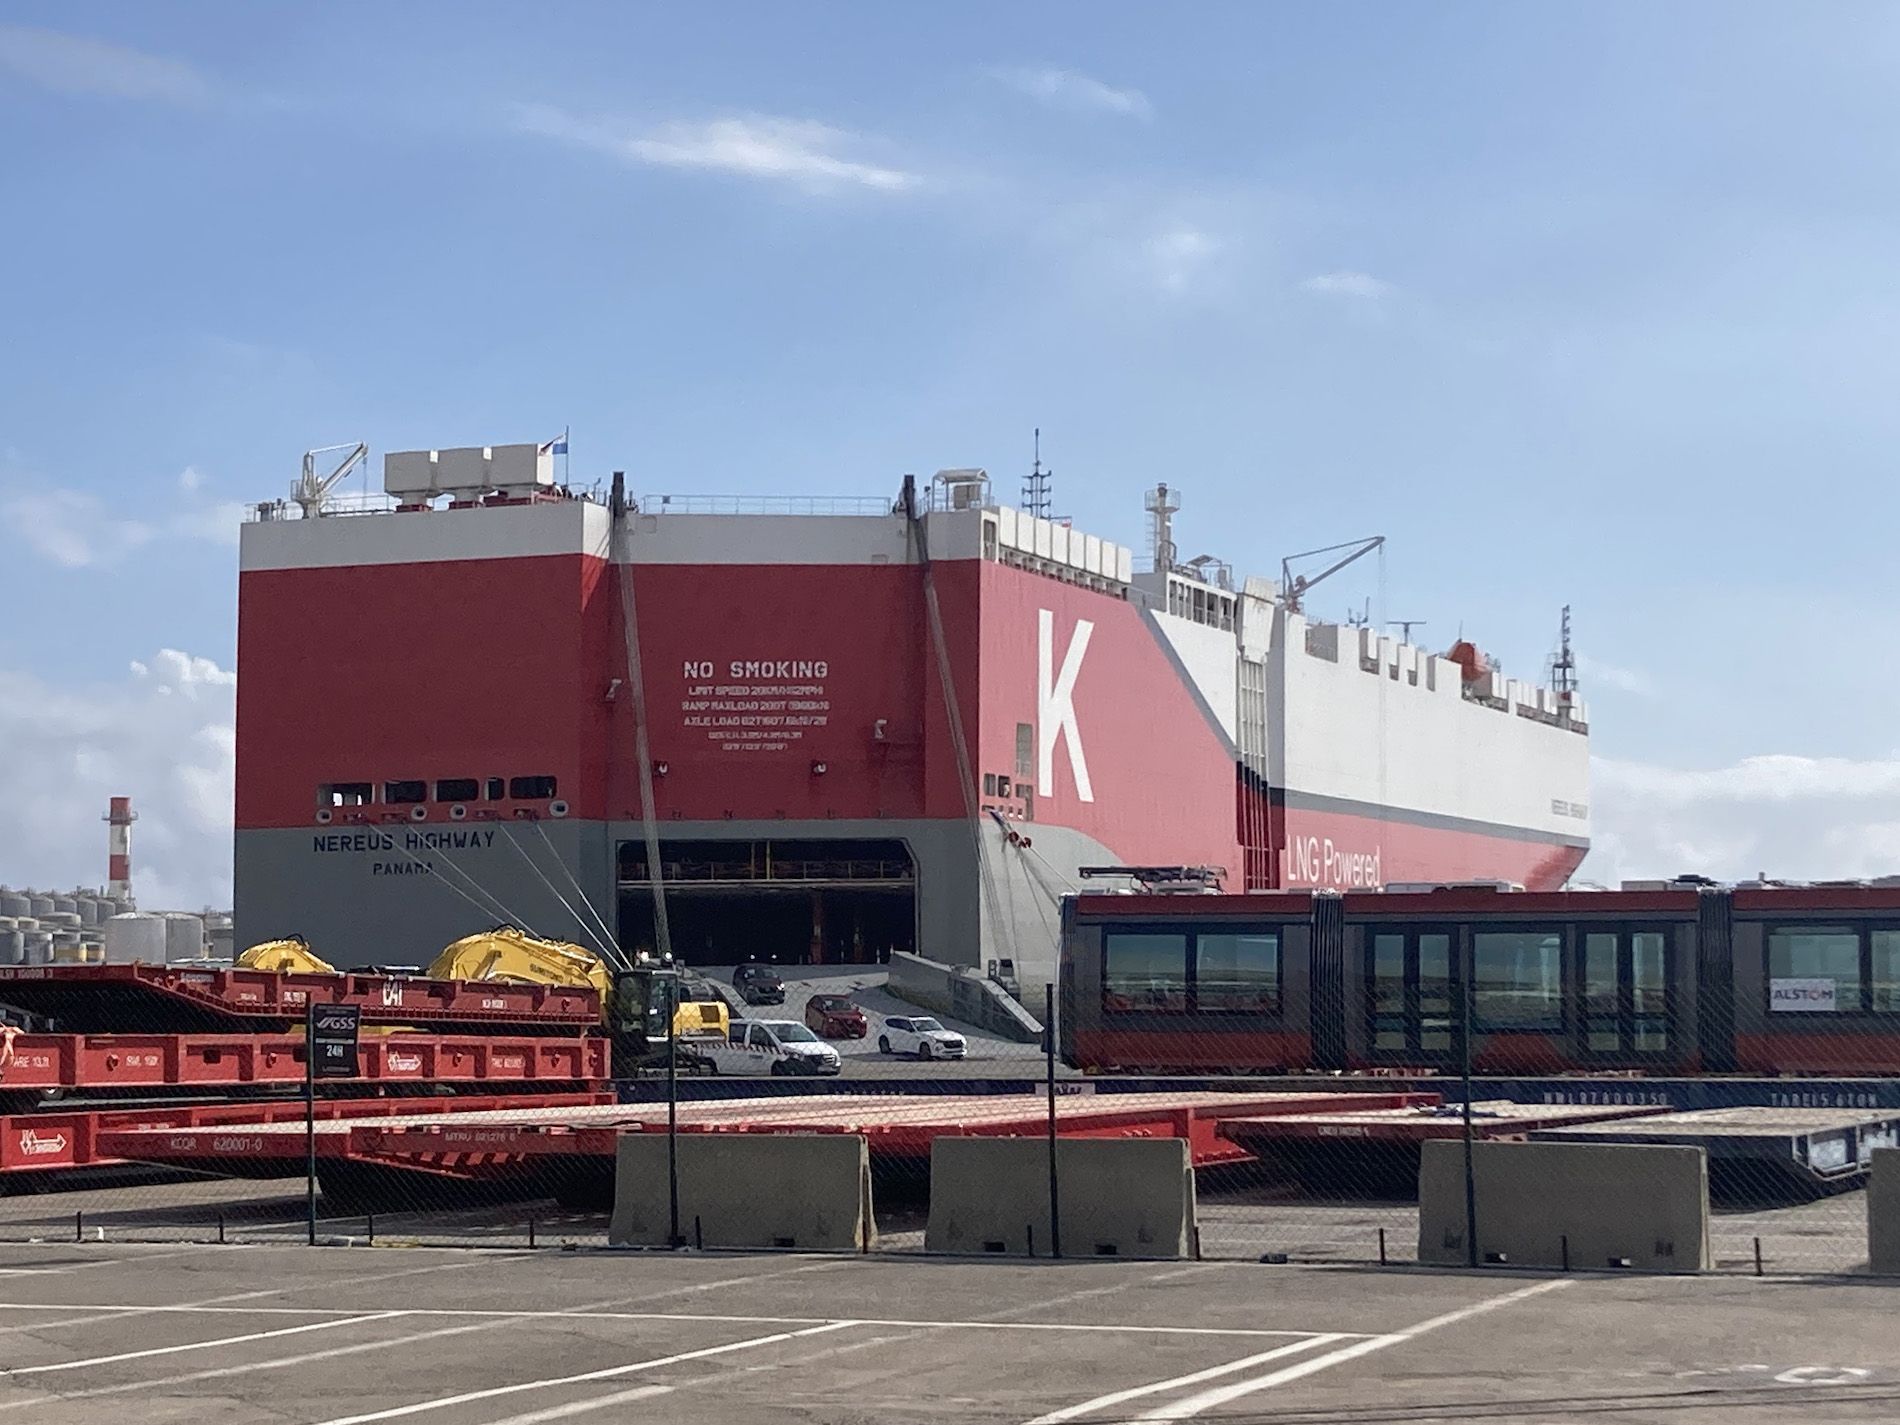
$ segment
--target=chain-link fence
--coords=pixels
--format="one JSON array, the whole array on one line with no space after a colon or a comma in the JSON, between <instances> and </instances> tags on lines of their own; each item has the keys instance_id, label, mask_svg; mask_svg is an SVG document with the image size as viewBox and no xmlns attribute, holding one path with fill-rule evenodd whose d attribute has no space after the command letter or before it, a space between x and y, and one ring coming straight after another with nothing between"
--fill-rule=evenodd
<instances>
[{"instance_id":1,"label":"chain-link fence","mask_svg":"<svg viewBox=\"0 0 1900 1425\"><path fill-rule=\"evenodd\" d=\"M677 986L688 1004L714 1005L627 1073L606 1075L602 1027L441 1033L362 1017L350 1076L318 1081L309 1110L303 1102L304 1034L293 1027L246 1035L180 1029L172 1001L118 986L109 1034L93 1009L73 1010L76 980L58 995L0 983L13 1025L0 1060L0 1239L412 1243L523 1247L607 1244L621 1136L846 1135L865 1141L877 1252L926 1251L933 1143L945 1135L1186 1141L1198 1197L1188 1251L1208 1258L1401 1264L1420 1258L1420 1160L1447 1153L1454 1182L1495 1143L1645 1145L1693 1150L1707 1166L1712 1264L1724 1272L1833 1273L1866 1270L1868 1233L1865 1185L1873 1152L1900 1138L1900 1082L1868 1074L1679 1073L1674 1062L1582 1068L1550 1060L1552 1043L1644 1054L1691 1033L1667 928L1381 929L1350 945L1333 1005L1343 1038L1377 1061L1318 1072L1296 1055L1285 1006L1329 993L1294 935L1123 917L1071 930L1057 1033L1038 1042L898 998L881 966L694 969ZM1811 926L1762 942L1782 971L1834 964L1829 996L1888 993L1869 961L1884 932ZM1488 1191L1457 1195L1457 1232L1427 1221L1427 1258L1499 1261L1482 1214L1536 1214ZM138 1058L153 1059L138 1090L102 1091L97 1082ZM708 1245L689 1200L672 1228L683 1245ZM1021 992L1024 1024L1048 1017L1040 984ZM1839 1056L1852 1047L1840 1027L1803 1031ZM765 1196L795 1192L796 1182L752 1183ZM31 1085L63 1072L71 1081L48 1091Z\"/></svg>"}]
</instances>

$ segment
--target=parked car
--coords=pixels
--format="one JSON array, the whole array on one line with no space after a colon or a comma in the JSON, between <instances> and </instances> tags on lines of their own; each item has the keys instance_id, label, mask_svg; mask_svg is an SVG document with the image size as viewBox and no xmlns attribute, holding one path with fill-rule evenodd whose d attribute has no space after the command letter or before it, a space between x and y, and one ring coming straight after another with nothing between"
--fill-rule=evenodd
<instances>
[{"instance_id":1,"label":"parked car","mask_svg":"<svg viewBox=\"0 0 1900 1425\"><path fill-rule=\"evenodd\" d=\"M836 1050L825 1044L805 1025L791 1021L733 1020L726 1041L695 1045L695 1052L707 1060L714 1074L752 1075L769 1074L779 1076L800 1074L835 1075L841 1071L842 1061Z\"/></svg>"},{"instance_id":2,"label":"parked car","mask_svg":"<svg viewBox=\"0 0 1900 1425\"><path fill-rule=\"evenodd\" d=\"M960 1059L966 1056L967 1044L963 1036L946 1029L933 1017L893 1017L886 1019L878 1041L880 1051L889 1054L913 1054L924 1061L935 1058Z\"/></svg>"},{"instance_id":3,"label":"parked car","mask_svg":"<svg viewBox=\"0 0 1900 1425\"><path fill-rule=\"evenodd\" d=\"M845 996L832 994L814 994L809 998L804 1011L804 1023L823 1038L842 1038L859 1039L867 1037L869 1030L868 1018L862 1009Z\"/></svg>"},{"instance_id":4,"label":"parked car","mask_svg":"<svg viewBox=\"0 0 1900 1425\"><path fill-rule=\"evenodd\" d=\"M785 984L781 977L765 965L745 964L734 970L733 985L747 1006L783 1004L785 1000Z\"/></svg>"}]
</instances>

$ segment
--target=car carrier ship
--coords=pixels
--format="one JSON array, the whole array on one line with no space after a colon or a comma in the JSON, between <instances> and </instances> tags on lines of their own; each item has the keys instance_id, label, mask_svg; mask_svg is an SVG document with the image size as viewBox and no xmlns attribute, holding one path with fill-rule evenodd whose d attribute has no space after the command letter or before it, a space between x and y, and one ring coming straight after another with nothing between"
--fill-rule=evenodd
<instances>
[{"instance_id":1,"label":"car carrier ship","mask_svg":"<svg viewBox=\"0 0 1900 1425\"><path fill-rule=\"evenodd\" d=\"M980 469L904 480L894 499L729 501L572 490L557 480L551 444L388 453L381 497L340 500L336 481L368 457L358 445L326 476L308 455L293 498L256 507L241 536L235 855L237 943L301 934L340 967L422 961L444 942L506 920L561 939L651 950L662 934L684 962L872 963L901 951L964 966L1011 958L1025 984L1053 975L1060 898L1096 866L1189 866L1229 891L1476 881L1560 888L1588 849L1588 712L1567 675L1546 686L1507 678L1466 643L1440 656L1367 626L1323 622L1303 610L1312 577L1239 578L1214 559L1178 560L1173 541L1174 491L1149 491L1150 556L1048 517L1045 480L1018 509L1000 502Z\"/></svg>"}]
</instances>

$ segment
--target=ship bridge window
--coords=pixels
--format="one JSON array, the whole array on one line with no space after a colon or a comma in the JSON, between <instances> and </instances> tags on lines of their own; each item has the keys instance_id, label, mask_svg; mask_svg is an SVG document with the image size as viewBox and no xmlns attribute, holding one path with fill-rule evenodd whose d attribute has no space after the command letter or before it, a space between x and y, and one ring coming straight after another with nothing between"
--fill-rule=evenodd
<instances>
[{"instance_id":1,"label":"ship bridge window","mask_svg":"<svg viewBox=\"0 0 1900 1425\"><path fill-rule=\"evenodd\" d=\"M479 797L479 780L472 778L449 778L438 780L435 785L435 799L439 802L463 802L475 800Z\"/></svg>"},{"instance_id":2,"label":"ship bridge window","mask_svg":"<svg viewBox=\"0 0 1900 1425\"><path fill-rule=\"evenodd\" d=\"M541 800L554 798L557 794L557 782L554 776L538 775L514 777L509 782L509 797L514 800Z\"/></svg>"},{"instance_id":3,"label":"ship bridge window","mask_svg":"<svg viewBox=\"0 0 1900 1425\"><path fill-rule=\"evenodd\" d=\"M1516 930L1473 931L1474 1018L1481 1029L1558 1030L1563 1026L1562 959L1562 935L1556 930L1524 929Z\"/></svg>"},{"instance_id":4,"label":"ship bridge window","mask_svg":"<svg viewBox=\"0 0 1900 1425\"><path fill-rule=\"evenodd\" d=\"M419 779L390 780L384 784L384 802L390 805L420 803L427 800L428 790L426 781Z\"/></svg>"},{"instance_id":5,"label":"ship bridge window","mask_svg":"<svg viewBox=\"0 0 1900 1425\"><path fill-rule=\"evenodd\" d=\"M318 803L320 807L362 806L369 803L373 794L373 783L342 783L324 785L319 788Z\"/></svg>"}]
</instances>

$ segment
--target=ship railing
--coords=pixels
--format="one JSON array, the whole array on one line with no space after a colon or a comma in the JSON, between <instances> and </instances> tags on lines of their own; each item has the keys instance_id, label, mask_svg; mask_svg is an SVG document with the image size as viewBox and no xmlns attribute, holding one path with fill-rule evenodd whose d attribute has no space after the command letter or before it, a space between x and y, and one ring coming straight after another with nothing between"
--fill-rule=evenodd
<instances>
[{"instance_id":1,"label":"ship railing","mask_svg":"<svg viewBox=\"0 0 1900 1425\"><path fill-rule=\"evenodd\" d=\"M876 497L838 496L743 495L736 496L648 494L638 498L637 507L644 514L788 515L793 516L885 516L894 512L893 501Z\"/></svg>"},{"instance_id":2,"label":"ship railing","mask_svg":"<svg viewBox=\"0 0 1900 1425\"><path fill-rule=\"evenodd\" d=\"M321 518L392 513L398 508L398 500L386 494L353 492L345 495L331 495L324 498ZM294 501L280 499L245 505L244 522L274 522L306 518Z\"/></svg>"},{"instance_id":3,"label":"ship railing","mask_svg":"<svg viewBox=\"0 0 1900 1425\"><path fill-rule=\"evenodd\" d=\"M663 861L663 877L670 882L777 883L784 882L908 882L914 877L911 865L903 861L845 859L839 860L774 860L769 864L702 861ZM641 885L649 883L644 862L636 862L622 869L621 884Z\"/></svg>"}]
</instances>

